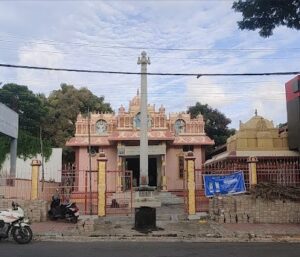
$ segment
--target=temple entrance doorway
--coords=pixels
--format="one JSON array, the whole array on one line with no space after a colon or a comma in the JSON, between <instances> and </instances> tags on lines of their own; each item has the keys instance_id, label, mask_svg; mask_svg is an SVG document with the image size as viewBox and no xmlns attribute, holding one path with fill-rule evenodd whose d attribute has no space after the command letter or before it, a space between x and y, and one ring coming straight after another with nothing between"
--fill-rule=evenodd
<instances>
[{"instance_id":1,"label":"temple entrance doorway","mask_svg":"<svg viewBox=\"0 0 300 257\"><path fill-rule=\"evenodd\" d=\"M140 170L140 164L139 157L129 157L131 158L126 158L126 170L130 170L132 171L132 175L133 183L132 181L133 187L139 187Z\"/></svg>"},{"instance_id":2,"label":"temple entrance doorway","mask_svg":"<svg viewBox=\"0 0 300 257\"><path fill-rule=\"evenodd\" d=\"M157 159L155 158L149 158L148 161L148 172L149 186L151 186L156 187L157 185Z\"/></svg>"},{"instance_id":3,"label":"temple entrance doorway","mask_svg":"<svg viewBox=\"0 0 300 257\"><path fill-rule=\"evenodd\" d=\"M140 162L139 157L127 157L126 160L126 170L130 170L132 171L133 179L133 187L137 187L139 186L140 172ZM148 172L149 186L157 187L157 158L149 157L148 162Z\"/></svg>"}]
</instances>

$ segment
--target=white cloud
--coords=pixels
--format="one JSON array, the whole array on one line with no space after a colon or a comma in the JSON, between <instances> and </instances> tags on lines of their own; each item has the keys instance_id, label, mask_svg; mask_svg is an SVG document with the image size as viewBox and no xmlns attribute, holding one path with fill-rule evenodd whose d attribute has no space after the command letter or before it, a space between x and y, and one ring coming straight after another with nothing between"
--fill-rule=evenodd
<instances>
[{"instance_id":1,"label":"white cloud","mask_svg":"<svg viewBox=\"0 0 300 257\"><path fill-rule=\"evenodd\" d=\"M217 81L206 77L202 77L202 78L190 80L187 85L186 100L190 105L196 103L194 102L199 102L203 104L207 104L215 108L221 109L228 105L232 105L232 104L237 98L235 94L227 94L226 89L222 85L214 84L214 81Z\"/></svg>"},{"instance_id":2,"label":"white cloud","mask_svg":"<svg viewBox=\"0 0 300 257\"><path fill-rule=\"evenodd\" d=\"M236 22L240 16L231 9L231 1L86 1L81 3L68 1L63 3L22 3L22 8L18 8L18 3L0 4L2 11L9 14L0 18L0 24L3 29L0 34L1 43L1 50L8 49L0 60L4 62L28 65L121 71L139 71L140 67L136 64L137 58L145 47L153 63L148 67L150 72L199 73L254 72L289 70L299 70L299 63L297 57L299 50L291 51L283 49L297 48L300 36L293 31L283 28L276 29L274 36L267 39L260 38L257 32L238 30ZM246 120L252 116L255 108L262 114L275 121L285 122L286 116L284 93L272 95L275 90L279 90L290 77L281 77L267 78L253 77L245 78L203 77L199 79L182 77L148 77L149 100L157 105L164 104L168 112L187 110L186 107L198 101L219 109L233 120L233 126L237 128L238 120ZM135 76L34 71L28 70L18 70L14 72L0 72L4 80L28 85L33 91L47 93L58 88L60 83L65 82L79 86L86 86L96 94L104 96L117 109L121 104L126 105L135 94L141 79ZM164 51L157 48L186 48L207 49L196 51ZM230 48L245 49L268 48L275 50L261 51L236 51L220 50ZM275 58L282 57L287 59L264 60L260 58ZM44 15L47 10L55 15ZM130 46L134 48L118 48L121 46ZM265 83L260 81L270 81Z\"/></svg>"},{"instance_id":3,"label":"white cloud","mask_svg":"<svg viewBox=\"0 0 300 257\"><path fill-rule=\"evenodd\" d=\"M45 44L40 42L37 42L31 45L26 45L20 48L18 56L19 60L18 65L26 65L48 67L61 67L64 63L64 54L58 49L54 46ZM30 84L30 89L36 92L41 92L48 93L53 90L53 85L58 85L66 79L66 74L54 72L55 71L40 71L32 70L18 69L17 72L16 79L17 83L22 84Z\"/></svg>"},{"instance_id":4,"label":"white cloud","mask_svg":"<svg viewBox=\"0 0 300 257\"><path fill-rule=\"evenodd\" d=\"M275 124L284 123L286 120L286 113L285 92L284 85L278 83L274 80L274 84L264 85L259 85L251 95L252 101L252 108L257 109L259 114L271 120L274 120Z\"/></svg>"}]
</instances>

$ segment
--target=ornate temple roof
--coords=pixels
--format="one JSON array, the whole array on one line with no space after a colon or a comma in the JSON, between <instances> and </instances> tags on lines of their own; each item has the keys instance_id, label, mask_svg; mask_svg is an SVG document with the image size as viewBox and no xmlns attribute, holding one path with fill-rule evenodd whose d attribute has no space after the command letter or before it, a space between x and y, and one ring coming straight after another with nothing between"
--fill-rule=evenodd
<instances>
[{"instance_id":1,"label":"ornate temple roof","mask_svg":"<svg viewBox=\"0 0 300 257\"><path fill-rule=\"evenodd\" d=\"M117 132L113 132L108 138L109 141L118 141L135 140L139 140L140 138L140 132L138 131L115 131ZM151 131L149 132L148 133L148 139L151 140L158 140L173 141L175 138L173 134L172 136L172 133L168 131Z\"/></svg>"},{"instance_id":2,"label":"ornate temple roof","mask_svg":"<svg viewBox=\"0 0 300 257\"><path fill-rule=\"evenodd\" d=\"M92 113L90 119L90 126L88 123L88 118L79 114L77 118L75 137L71 138L66 144L68 146L84 146L88 145L88 130L90 127L91 145L107 146L117 141L133 141L140 140L140 98L139 91L137 91L137 95L133 97L129 104L128 112L122 104L118 110L118 114L110 113ZM169 141L172 145L213 145L214 141L207 137L204 131L204 126L205 124L202 115L200 115L196 118L192 119L190 114L183 112L171 113L168 118L165 113L165 109L162 104L156 111L155 105L148 104L148 124L149 128L148 137L149 140Z\"/></svg>"},{"instance_id":3,"label":"ornate temple roof","mask_svg":"<svg viewBox=\"0 0 300 257\"><path fill-rule=\"evenodd\" d=\"M84 136L85 137L74 137L69 140L66 142L66 146L88 146L88 137ZM107 137L91 137L91 145L95 145L94 146L98 145L105 146L109 146L110 144Z\"/></svg>"},{"instance_id":4,"label":"ornate temple roof","mask_svg":"<svg viewBox=\"0 0 300 257\"><path fill-rule=\"evenodd\" d=\"M254 129L255 130L263 130L274 129L274 126L273 121L270 121L261 116L255 115L249 120L243 124L244 123L240 122L240 130Z\"/></svg>"}]
</instances>

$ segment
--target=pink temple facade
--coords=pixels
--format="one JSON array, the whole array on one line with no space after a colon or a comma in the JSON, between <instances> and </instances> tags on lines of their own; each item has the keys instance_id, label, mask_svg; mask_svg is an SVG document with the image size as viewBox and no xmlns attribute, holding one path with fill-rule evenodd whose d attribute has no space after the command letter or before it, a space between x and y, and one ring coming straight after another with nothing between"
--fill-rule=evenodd
<instances>
[{"instance_id":1,"label":"pink temple facade","mask_svg":"<svg viewBox=\"0 0 300 257\"><path fill-rule=\"evenodd\" d=\"M195 163L196 169L201 167L204 161L205 146L215 144L205 133L203 117L200 114L196 119L191 119L190 114L184 113L170 113L168 118L162 105L157 111L155 106L148 104L148 112L149 168L148 173L149 185L157 188L157 190L165 190L173 192L182 191L183 187L184 169L184 156L187 151L193 151L196 158ZM118 110L118 114L110 113L92 113L90 119L90 140L92 148L92 170L97 170L97 153L104 152L108 160L107 165L107 171L126 170L131 170L133 175L133 186L139 186L139 153L140 121L140 98L139 93L130 101L128 111L122 105ZM80 114L77 117L75 136L68 141L66 145L72 147L75 151L75 159L78 170L88 170L89 166L88 141L88 118ZM84 183L84 178L79 178L78 184Z\"/></svg>"}]
</instances>

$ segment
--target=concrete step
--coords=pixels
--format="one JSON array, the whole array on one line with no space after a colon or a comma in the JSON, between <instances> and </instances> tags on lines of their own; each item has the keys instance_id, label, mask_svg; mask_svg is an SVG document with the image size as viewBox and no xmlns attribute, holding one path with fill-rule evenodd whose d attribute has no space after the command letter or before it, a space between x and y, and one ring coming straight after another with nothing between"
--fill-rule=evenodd
<instances>
[{"instance_id":1,"label":"concrete step","mask_svg":"<svg viewBox=\"0 0 300 257\"><path fill-rule=\"evenodd\" d=\"M161 201L162 205L163 205L170 204L168 205L176 204L180 204L184 203L184 201L183 197L179 197L169 192L156 192L155 197L156 197Z\"/></svg>"},{"instance_id":2,"label":"concrete step","mask_svg":"<svg viewBox=\"0 0 300 257\"><path fill-rule=\"evenodd\" d=\"M135 220L134 221L134 216L130 217L116 217L110 216L112 217L107 217L99 219L100 220L95 220L94 225L95 230L100 230L108 226L117 226L130 225L134 226ZM169 215L166 214L162 215L157 215L156 218L156 222L158 226L160 226L164 224L175 223L186 220L187 216L182 214L178 215L174 214Z\"/></svg>"},{"instance_id":3,"label":"concrete step","mask_svg":"<svg viewBox=\"0 0 300 257\"><path fill-rule=\"evenodd\" d=\"M182 204L184 203L184 199L183 197L179 197L174 194L173 194L170 192L162 192L154 191L153 194L154 197L160 201L162 205L171 205ZM110 203L111 203L114 198L117 202L130 202L131 196L131 192L127 191L128 192L113 193L107 197L107 202ZM134 192L133 192L132 196L134 199L135 195Z\"/></svg>"},{"instance_id":4,"label":"concrete step","mask_svg":"<svg viewBox=\"0 0 300 257\"><path fill-rule=\"evenodd\" d=\"M126 216L116 216L112 215L110 216L102 217L95 220L95 225L112 224L133 224L134 222L134 215Z\"/></svg>"}]
</instances>

